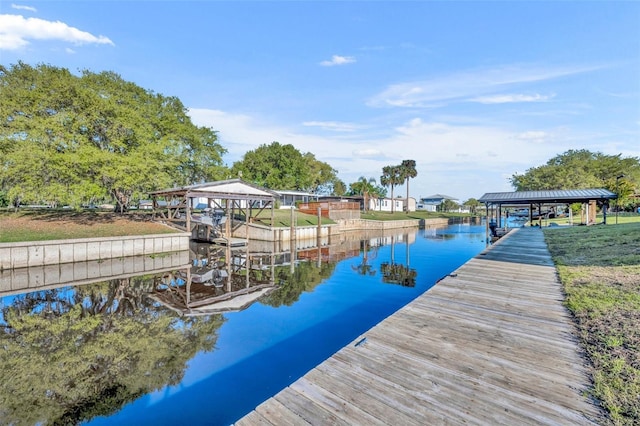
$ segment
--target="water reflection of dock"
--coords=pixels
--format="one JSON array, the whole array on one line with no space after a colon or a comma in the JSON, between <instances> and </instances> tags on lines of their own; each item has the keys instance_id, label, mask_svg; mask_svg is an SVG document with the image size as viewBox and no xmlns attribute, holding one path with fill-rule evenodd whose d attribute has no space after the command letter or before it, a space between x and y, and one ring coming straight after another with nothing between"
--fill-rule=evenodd
<instances>
[{"instance_id":1,"label":"water reflection of dock","mask_svg":"<svg viewBox=\"0 0 640 426\"><path fill-rule=\"evenodd\" d=\"M207 315L223 312L242 310L275 288L275 256L251 255L245 247L239 248L205 243L191 242L190 249L192 262L192 266L156 277L153 290L150 297L182 315L188 316Z\"/></svg>"},{"instance_id":2,"label":"water reflection of dock","mask_svg":"<svg viewBox=\"0 0 640 426\"><path fill-rule=\"evenodd\" d=\"M291 273L299 262L313 262L317 264L335 262L360 255L361 251L395 242L407 242L416 235L396 230L387 231L353 232L343 233L338 236L326 237L318 239L296 240L283 245L278 241L270 242L250 240L248 245L242 247L224 246L194 241L190 243L191 266L156 278L154 289L150 297L182 315L188 316L207 315L216 313L242 310L278 287L276 268L288 267ZM362 246L363 239L367 244Z\"/></svg>"}]
</instances>

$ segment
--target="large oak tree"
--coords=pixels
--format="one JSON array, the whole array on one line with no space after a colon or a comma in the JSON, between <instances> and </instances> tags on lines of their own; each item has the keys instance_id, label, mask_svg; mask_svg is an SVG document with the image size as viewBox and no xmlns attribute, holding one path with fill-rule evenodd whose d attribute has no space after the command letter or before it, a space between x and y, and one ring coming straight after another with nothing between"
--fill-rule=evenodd
<instances>
[{"instance_id":1,"label":"large oak tree","mask_svg":"<svg viewBox=\"0 0 640 426\"><path fill-rule=\"evenodd\" d=\"M640 187L640 159L633 157L624 158L621 154L611 155L585 150L569 150L550 159L546 164L528 169L524 174L514 174L511 178L511 182L516 191L535 190L560 190L598 188L606 188L620 195L619 206L630 206L633 202L631 197Z\"/></svg>"},{"instance_id":2,"label":"large oak tree","mask_svg":"<svg viewBox=\"0 0 640 426\"><path fill-rule=\"evenodd\" d=\"M221 156L227 151L219 144L215 130L194 125L187 114L187 110L178 98L165 96L144 89L112 72L95 73L85 70L78 77L66 69L45 65L32 66L22 63L7 67L0 66L0 190L13 204L26 203L68 204L74 206L91 201L105 200L115 202L119 211L125 211L133 197L145 197L150 190L223 178L226 173Z\"/></svg>"},{"instance_id":3,"label":"large oak tree","mask_svg":"<svg viewBox=\"0 0 640 426\"><path fill-rule=\"evenodd\" d=\"M314 193L335 193L338 188L344 189L344 184L337 177L337 172L328 164L317 160L312 153L302 153L291 144L284 145L274 140L270 145L264 144L255 149L246 153L241 160L234 163L231 172L235 176L239 176L243 179L274 190L296 190Z\"/></svg>"}]
</instances>

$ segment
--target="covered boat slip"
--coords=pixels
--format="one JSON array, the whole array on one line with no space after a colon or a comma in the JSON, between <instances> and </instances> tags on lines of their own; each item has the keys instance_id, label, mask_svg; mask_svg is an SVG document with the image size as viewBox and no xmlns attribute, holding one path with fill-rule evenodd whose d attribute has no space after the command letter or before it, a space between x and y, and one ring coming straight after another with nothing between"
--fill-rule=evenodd
<instances>
[{"instance_id":1,"label":"covered boat slip","mask_svg":"<svg viewBox=\"0 0 640 426\"><path fill-rule=\"evenodd\" d=\"M582 189L580 190L547 190L508 192L485 193L478 201L485 204L488 216L494 218L497 228L503 228L503 211L509 209L526 218L533 226L534 219L538 219L541 227L543 217L558 213L556 209L560 206L564 208L575 203L583 204L580 224L590 225L595 223L596 213L598 207L603 210L605 224L609 201L617 198L617 194L605 189ZM570 223L573 223L571 209L568 209ZM491 221L487 221L488 228ZM533 214L536 209L538 214ZM545 213L544 208L548 208ZM520 213L524 210L524 214Z\"/></svg>"},{"instance_id":2,"label":"covered boat slip","mask_svg":"<svg viewBox=\"0 0 640 426\"><path fill-rule=\"evenodd\" d=\"M265 188L262 188L239 179L231 179L157 191L151 193L156 218L164 221L178 228L192 233L192 238L204 241L215 242L225 245L243 245L246 241L231 237L234 226L238 227L242 224L232 220L240 215L247 225L253 217L266 209L271 209L271 223L273 223L273 210L278 194ZM199 204L203 204L203 208L197 208Z\"/></svg>"},{"instance_id":3,"label":"covered boat slip","mask_svg":"<svg viewBox=\"0 0 640 426\"><path fill-rule=\"evenodd\" d=\"M514 230L410 303L377 325L236 422L239 426L260 424L269 425L365 424L386 425L465 424L472 425L581 425L598 424L600 411L585 395L590 381L575 336L571 318L563 303L562 290L541 230L527 227Z\"/></svg>"}]
</instances>

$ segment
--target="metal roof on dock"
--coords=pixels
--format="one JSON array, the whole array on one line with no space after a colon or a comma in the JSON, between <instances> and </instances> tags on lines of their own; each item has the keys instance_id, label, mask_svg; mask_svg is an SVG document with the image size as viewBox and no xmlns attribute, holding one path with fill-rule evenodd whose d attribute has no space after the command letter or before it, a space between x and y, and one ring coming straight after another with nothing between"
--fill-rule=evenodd
<instances>
[{"instance_id":1,"label":"metal roof on dock","mask_svg":"<svg viewBox=\"0 0 640 426\"><path fill-rule=\"evenodd\" d=\"M180 195L190 197L204 197L228 199L232 199L273 200L279 197L279 194L266 188L261 187L239 179L232 179L228 180L218 181L180 187L152 192L151 195L159 196Z\"/></svg>"},{"instance_id":2,"label":"metal roof on dock","mask_svg":"<svg viewBox=\"0 0 640 426\"><path fill-rule=\"evenodd\" d=\"M541 203L569 203L586 202L594 200L606 200L618 198L615 193L603 188L597 189L552 190L521 191L513 192L505 192L485 193L478 201L488 204L518 204Z\"/></svg>"}]
</instances>

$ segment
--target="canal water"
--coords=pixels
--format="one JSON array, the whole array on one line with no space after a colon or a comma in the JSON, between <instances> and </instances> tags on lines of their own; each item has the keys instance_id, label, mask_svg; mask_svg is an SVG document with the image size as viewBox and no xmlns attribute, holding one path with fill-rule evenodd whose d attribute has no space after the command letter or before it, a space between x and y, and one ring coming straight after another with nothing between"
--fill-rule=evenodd
<instances>
[{"instance_id":1,"label":"canal water","mask_svg":"<svg viewBox=\"0 0 640 426\"><path fill-rule=\"evenodd\" d=\"M0 377L0 424L22 425L47 424L126 425L226 425L234 422L340 349L366 336L366 331L421 294L485 248L485 226L466 223L437 229L387 231L379 234L346 234L332 241L321 242L320 247L294 248L295 256L275 248L250 248L240 254L207 245L193 245L186 266L77 285L68 285L31 292L11 292L0 299Z\"/></svg>"}]
</instances>

